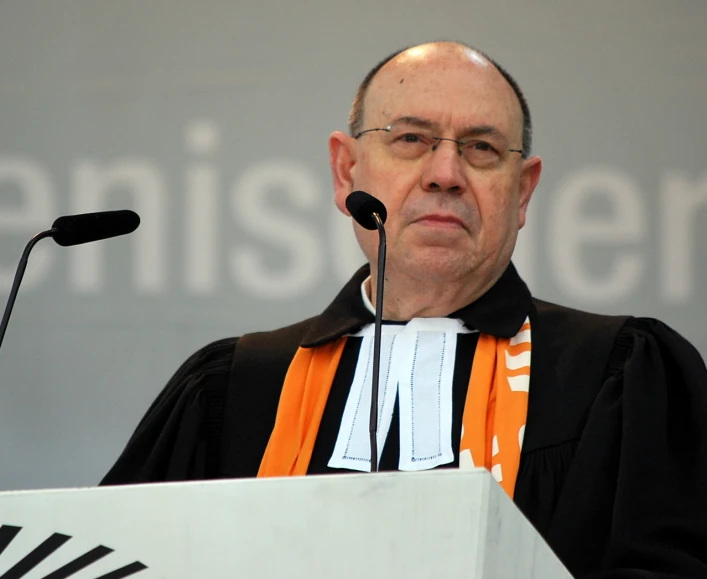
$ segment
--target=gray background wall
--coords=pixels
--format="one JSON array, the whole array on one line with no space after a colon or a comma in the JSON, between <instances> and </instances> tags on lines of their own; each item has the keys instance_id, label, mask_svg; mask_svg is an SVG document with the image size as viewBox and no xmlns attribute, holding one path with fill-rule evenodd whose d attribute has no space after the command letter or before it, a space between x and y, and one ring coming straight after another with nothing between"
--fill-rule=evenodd
<instances>
[{"instance_id":1,"label":"gray background wall","mask_svg":"<svg viewBox=\"0 0 707 579\"><path fill-rule=\"evenodd\" d=\"M7 296L18 258L28 238L62 214L126 207L139 211L143 224L134 236L65 250L45 241L34 253L0 358L0 490L94 484L114 461L144 410L185 357L208 341L253 330L276 327L318 312L362 261L346 220L334 213L325 143L331 130L344 128L351 95L367 70L391 51L426 40L457 39L477 45L500 61L524 87L534 115L536 152L545 158L545 172L514 259L537 296L585 309L659 317L688 337L704 356L707 351L707 154L707 4L704 0L498 1L308 0L299 2L148 0L3 0L0 4L0 293Z\"/></svg>"}]
</instances>

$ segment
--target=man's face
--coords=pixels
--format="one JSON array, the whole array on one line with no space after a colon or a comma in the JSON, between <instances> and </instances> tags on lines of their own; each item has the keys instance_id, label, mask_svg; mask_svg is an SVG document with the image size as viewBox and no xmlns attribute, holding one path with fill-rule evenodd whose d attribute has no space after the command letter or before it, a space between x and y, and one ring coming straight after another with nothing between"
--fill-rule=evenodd
<instances>
[{"instance_id":1,"label":"man's face","mask_svg":"<svg viewBox=\"0 0 707 579\"><path fill-rule=\"evenodd\" d=\"M363 130L405 124L430 135L463 141L475 140L460 156L458 145L447 140L431 141L436 147L421 145L405 131L401 140L383 130L366 133L354 140L340 133L332 135L330 143L335 181L337 206L345 212L345 198L351 191L361 189L380 199L388 209L386 231L388 243L387 272L430 281L474 281L481 284L500 275L510 259L519 229L524 223L527 204L540 174L540 158L523 159L519 153L506 151L522 147L522 112L513 90L493 66L477 54L456 45L438 44L419 47L401 54L382 68L369 88L364 104ZM357 238L370 263L375 263L377 252L377 234L355 225Z\"/></svg>"}]
</instances>

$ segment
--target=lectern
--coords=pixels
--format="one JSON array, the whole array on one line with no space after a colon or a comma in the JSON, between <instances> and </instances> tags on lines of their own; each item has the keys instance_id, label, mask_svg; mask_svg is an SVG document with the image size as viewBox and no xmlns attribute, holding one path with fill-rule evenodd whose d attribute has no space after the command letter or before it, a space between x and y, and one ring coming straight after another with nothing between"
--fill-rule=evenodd
<instances>
[{"instance_id":1,"label":"lectern","mask_svg":"<svg viewBox=\"0 0 707 579\"><path fill-rule=\"evenodd\" d=\"M569 573L485 469L445 470L414 473L357 474L274 479L229 480L80 489L7 492L0 495L0 578L86 579L206 579L269 578L343 579L347 578L466 579L492 578L569 579Z\"/></svg>"}]
</instances>

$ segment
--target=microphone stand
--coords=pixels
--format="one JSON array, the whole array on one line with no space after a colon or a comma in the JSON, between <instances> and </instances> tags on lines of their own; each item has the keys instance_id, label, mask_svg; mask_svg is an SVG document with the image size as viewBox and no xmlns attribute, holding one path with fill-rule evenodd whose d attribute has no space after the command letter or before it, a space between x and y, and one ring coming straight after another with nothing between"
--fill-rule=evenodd
<instances>
[{"instance_id":1,"label":"microphone stand","mask_svg":"<svg viewBox=\"0 0 707 579\"><path fill-rule=\"evenodd\" d=\"M10 317L27 265L30 252L38 241L47 237L52 237L59 246L71 246L96 241L130 233L137 229L140 223L140 218L136 213L127 210L90 213L60 217L55 220L51 229L38 233L29 241L24 250L17 268L8 300L0 326L0 347L6 332Z\"/></svg>"},{"instance_id":2,"label":"microphone stand","mask_svg":"<svg viewBox=\"0 0 707 579\"><path fill-rule=\"evenodd\" d=\"M379 235L376 302L375 311L373 365L373 369L371 399L369 429L371 454L371 472L378 472L378 456L377 437L379 378L380 370L380 357L383 303L383 295L387 244L385 231L381 217L377 212L373 212L372 216Z\"/></svg>"},{"instance_id":3,"label":"microphone stand","mask_svg":"<svg viewBox=\"0 0 707 579\"><path fill-rule=\"evenodd\" d=\"M11 290L5 309L2 321L0 324L0 346L1 346L6 332L10 317L19 289L23 277L27 266L29 255L31 251L38 241L47 237L52 237L57 231L56 227L52 229L38 233L29 241L24 250L22 256L18 265Z\"/></svg>"}]
</instances>

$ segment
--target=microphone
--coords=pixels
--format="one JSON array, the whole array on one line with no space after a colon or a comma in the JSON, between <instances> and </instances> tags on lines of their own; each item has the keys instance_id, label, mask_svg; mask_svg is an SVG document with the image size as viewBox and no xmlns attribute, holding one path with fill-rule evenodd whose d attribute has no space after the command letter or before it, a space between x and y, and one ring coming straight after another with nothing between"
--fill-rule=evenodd
<instances>
[{"instance_id":1,"label":"microphone","mask_svg":"<svg viewBox=\"0 0 707 579\"><path fill-rule=\"evenodd\" d=\"M356 221L364 228L370 230L374 230L378 228L377 223L373 216L377 213L383 225L387 218L387 210L385 206L381 201L369 194L363 191L353 191L347 198L345 202L346 207Z\"/></svg>"},{"instance_id":2,"label":"microphone","mask_svg":"<svg viewBox=\"0 0 707 579\"><path fill-rule=\"evenodd\" d=\"M60 217L54 221L51 229L39 233L32 237L26 246L19 262L0 326L0 347L3 341L18 291L27 266L29 255L34 246L43 238L52 237L56 243L62 246L70 246L109 238L130 233L136 230L140 223L140 218L135 212L128 210L119 210Z\"/></svg>"},{"instance_id":3,"label":"microphone","mask_svg":"<svg viewBox=\"0 0 707 579\"><path fill-rule=\"evenodd\" d=\"M383 225L387 218L387 209L381 201L366 192L358 190L350 193L345 202L347 209L355 220L363 227L369 230L377 229L379 236L377 276L377 286L374 331L373 368L369 429L371 456L371 472L378 472L378 459L377 436L378 410L381 334L386 251L387 247L385 230Z\"/></svg>"},{"instance_id":4,"label":"microphone","mask_svg":"<svg viewBox=\"0 0 707 579\"><path fill-rule=\"evenodd\" d=\"M52 225L52 236L55 242L62 246L71 246L105 239L131 233L136 230L140 223L140 218L135 212L128 210L118 210L58 217Z\"/></svg>"}]
</instances>

